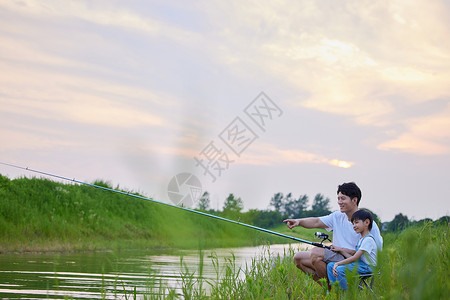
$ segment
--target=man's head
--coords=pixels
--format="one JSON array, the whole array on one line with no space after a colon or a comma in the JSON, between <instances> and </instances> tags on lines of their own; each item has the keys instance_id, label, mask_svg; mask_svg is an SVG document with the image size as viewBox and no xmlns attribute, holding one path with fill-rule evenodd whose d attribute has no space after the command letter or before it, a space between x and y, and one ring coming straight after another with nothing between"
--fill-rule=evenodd
<instances>
[{"instance_id":1,"label":"man's head","mask_svg":"<svg viewBox=\"0 0 450 300\"><path fill-rule=\"evenodd\" d=\"M348 182L350 183L344 183L338 186L337 194L341 193L342 194L349 197L352 201L355 197L356 199L356 205L358 206L361 199L362 195L360 188L353 182Z\"/></svg>"},{"instance_id":2,"label":"man's head","mask_svg":"<svg viewBox=\"0 0 450 300\"><path fill-rule=\"evenodd\" d=\"M360 222L357 221L361 221L364 225L361 226L367 226L369 231L372 229L373 222L373 218L371 213L369 211L365 210L358 210L352 215L351 220L355 227L356 224Z\"/></svg>"}]
</instances>

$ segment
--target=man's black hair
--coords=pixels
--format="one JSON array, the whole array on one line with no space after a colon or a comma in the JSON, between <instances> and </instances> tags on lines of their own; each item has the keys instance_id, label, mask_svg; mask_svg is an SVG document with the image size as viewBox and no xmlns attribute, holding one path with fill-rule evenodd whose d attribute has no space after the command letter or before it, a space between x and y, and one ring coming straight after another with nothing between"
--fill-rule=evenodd
<instances>
[{"instance_id":1,"label":"man's black hair","mask_svg":"<svg viewBox=\"0 0 450 300\"><path fill-rule=\"evenodd\" d=\"M344 183L338 186L337 195L340 192L345 195L349 197L352 199L356 197L357 199L357 206L359 206L359 203L361 199L362 195L360 188L353 182L348 182L350 183Z\"/></svg>"},{"instance_id":2,"label":"man's black hair","mask_svg":"<svg viewBox=\"0 0 450 300\"><path fill-rule=\"evenodd\" d=\"M369 211L365 210L358 210L352 215L351 220L352 224L355 220L360 220L364 222L365 220L369 219L370 222L368 227L369 231L372 229L373 222L373 218L371 213Z\"/></svg>"}]
</instances>

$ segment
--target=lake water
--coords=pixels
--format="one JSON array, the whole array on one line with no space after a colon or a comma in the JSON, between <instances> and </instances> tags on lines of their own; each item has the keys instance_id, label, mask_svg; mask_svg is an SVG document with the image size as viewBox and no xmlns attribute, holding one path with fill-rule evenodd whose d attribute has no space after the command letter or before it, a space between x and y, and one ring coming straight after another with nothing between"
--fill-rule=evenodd
<instances>
[{"instance_id":1,"label":"lake water","mask_svg":"<svg viewBox=\"0 0 450 300\"><path fill-rule=\"evenodd\" d=\"M174 288L179 294L181 286L181 272L185 272L180 263L180 257L184 258L183 263L190 272L198 271L200 258L199 251L179 251L175 253L159 250L150 251L88 252L79 253L41 254L16 254L0 255L0 299L64 299L68 297L76 299L127 299L132 299L135 290L138 295L148 291L150 285L158 290L160 286L168 286ZM289 245L271 245L269 250L265 247L251 247L224 249L203 250L203 278L215 279L217 275L210 254L217 255L220 267L234 255L237 267L243 267L255 257L280 254L288 253ZM293 248L298 251L298 245Z\"/></svg>"}]
</instances>

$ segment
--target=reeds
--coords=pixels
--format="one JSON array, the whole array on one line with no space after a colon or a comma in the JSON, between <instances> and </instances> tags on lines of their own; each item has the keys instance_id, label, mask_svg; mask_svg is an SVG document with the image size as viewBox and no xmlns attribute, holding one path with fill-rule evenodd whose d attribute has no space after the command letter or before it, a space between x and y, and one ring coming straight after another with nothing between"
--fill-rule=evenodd
<instances>
[{"instance_id":1,"label":"reeds","mask_svg":"<svg viewBox=\"0 0 450 300\"><path fill-rule=\"evenodd\" d=\"M201 251L198 270L189 270L185 267L180 275L181 281L179 289L167 288L171 295L165 298L160 295L145 294L144 299L301 299L447 299L450 293L449 280L449 243L448 239L449 225L432 226L430 223L406 229L402 233L386 235L384 250L379 253L378 266L375 271L373 289L373 293L367 289L361 290L358 286L360 280L357 274L348 274L348 290L344 292L334 285L329 292L324 279L321 286L313 281L311 277L298 270L292 262L293 250L288 250L283 255L271 256L269 246L263 256L253 258L244 268L237 267L233 254L223 265L219 264L220 259L215 255L210 256L216 275L212 278L204 278L201 270L204 258Z\"/></svg>"},{"instance_id":2,"label":"reeds","mask_svg":"<svg viewBox=\"0 0 450 300\"><path fill-rule=\"evenodd\" d=\"M16 251L79 250L168 247L208 249L214 247L240 246L274 242L285 242L285 240L231 224L221 223L210 219L149 202L85 186L59 183L43 179L31 179L23 178L12 180L0 175L0 252ZM211 255L216 274L215 278L206 278L203 274L203 254L200 250L200 263L196 270L183 269L180 275L181 285L175 289L162 282L149 279L145 292L133 287L126 289L118 284L116 294L125 295L127 299L203 299L207 298L218 299L413 299L447 299L450 294L449 271L449 224L436 225L425 223L408 228L402 232L384 234L384 249L379 255L374 284L374 294L366 290L358 290L358 276L348 278L349 288L345 293L335 287L329 292L325 284L321 286L295 267L292 261L292 251L273 257L268 254L255 258L244 268L237 267L233 256L220 266L218 256Z\"/></svg>"}]
</instances>

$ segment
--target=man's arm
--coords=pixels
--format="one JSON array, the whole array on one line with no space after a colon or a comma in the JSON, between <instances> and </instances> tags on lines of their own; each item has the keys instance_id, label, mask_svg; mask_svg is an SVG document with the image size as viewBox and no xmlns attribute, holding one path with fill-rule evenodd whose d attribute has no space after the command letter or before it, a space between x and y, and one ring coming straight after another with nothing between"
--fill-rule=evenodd
<instances>
[{"instance_id":1,"label":"man's arm","mask_svg":"<svg viewBox=\"0 0 450 300\"><path fill-rule=\"evenodd\" d=\"M344 256L346 258L348 258L352 256L356 253L356 251L351 249L338 247L332 245L331 248L332 251L337 252Z\"/></svg>"},{"instance_id":2,"label":"man's arm","mask_svg":"<svg viewBox=\"0 0 450 300\"><path fill-rule=\"evenodd\" d=\"M289 219L283 220L290 229L295 228L293 227L300 226L306 228L327 228L327 226L319 219L321 218L313 217L308 217L310 218L293 219Z\"/></svg>"}]
</instances>

